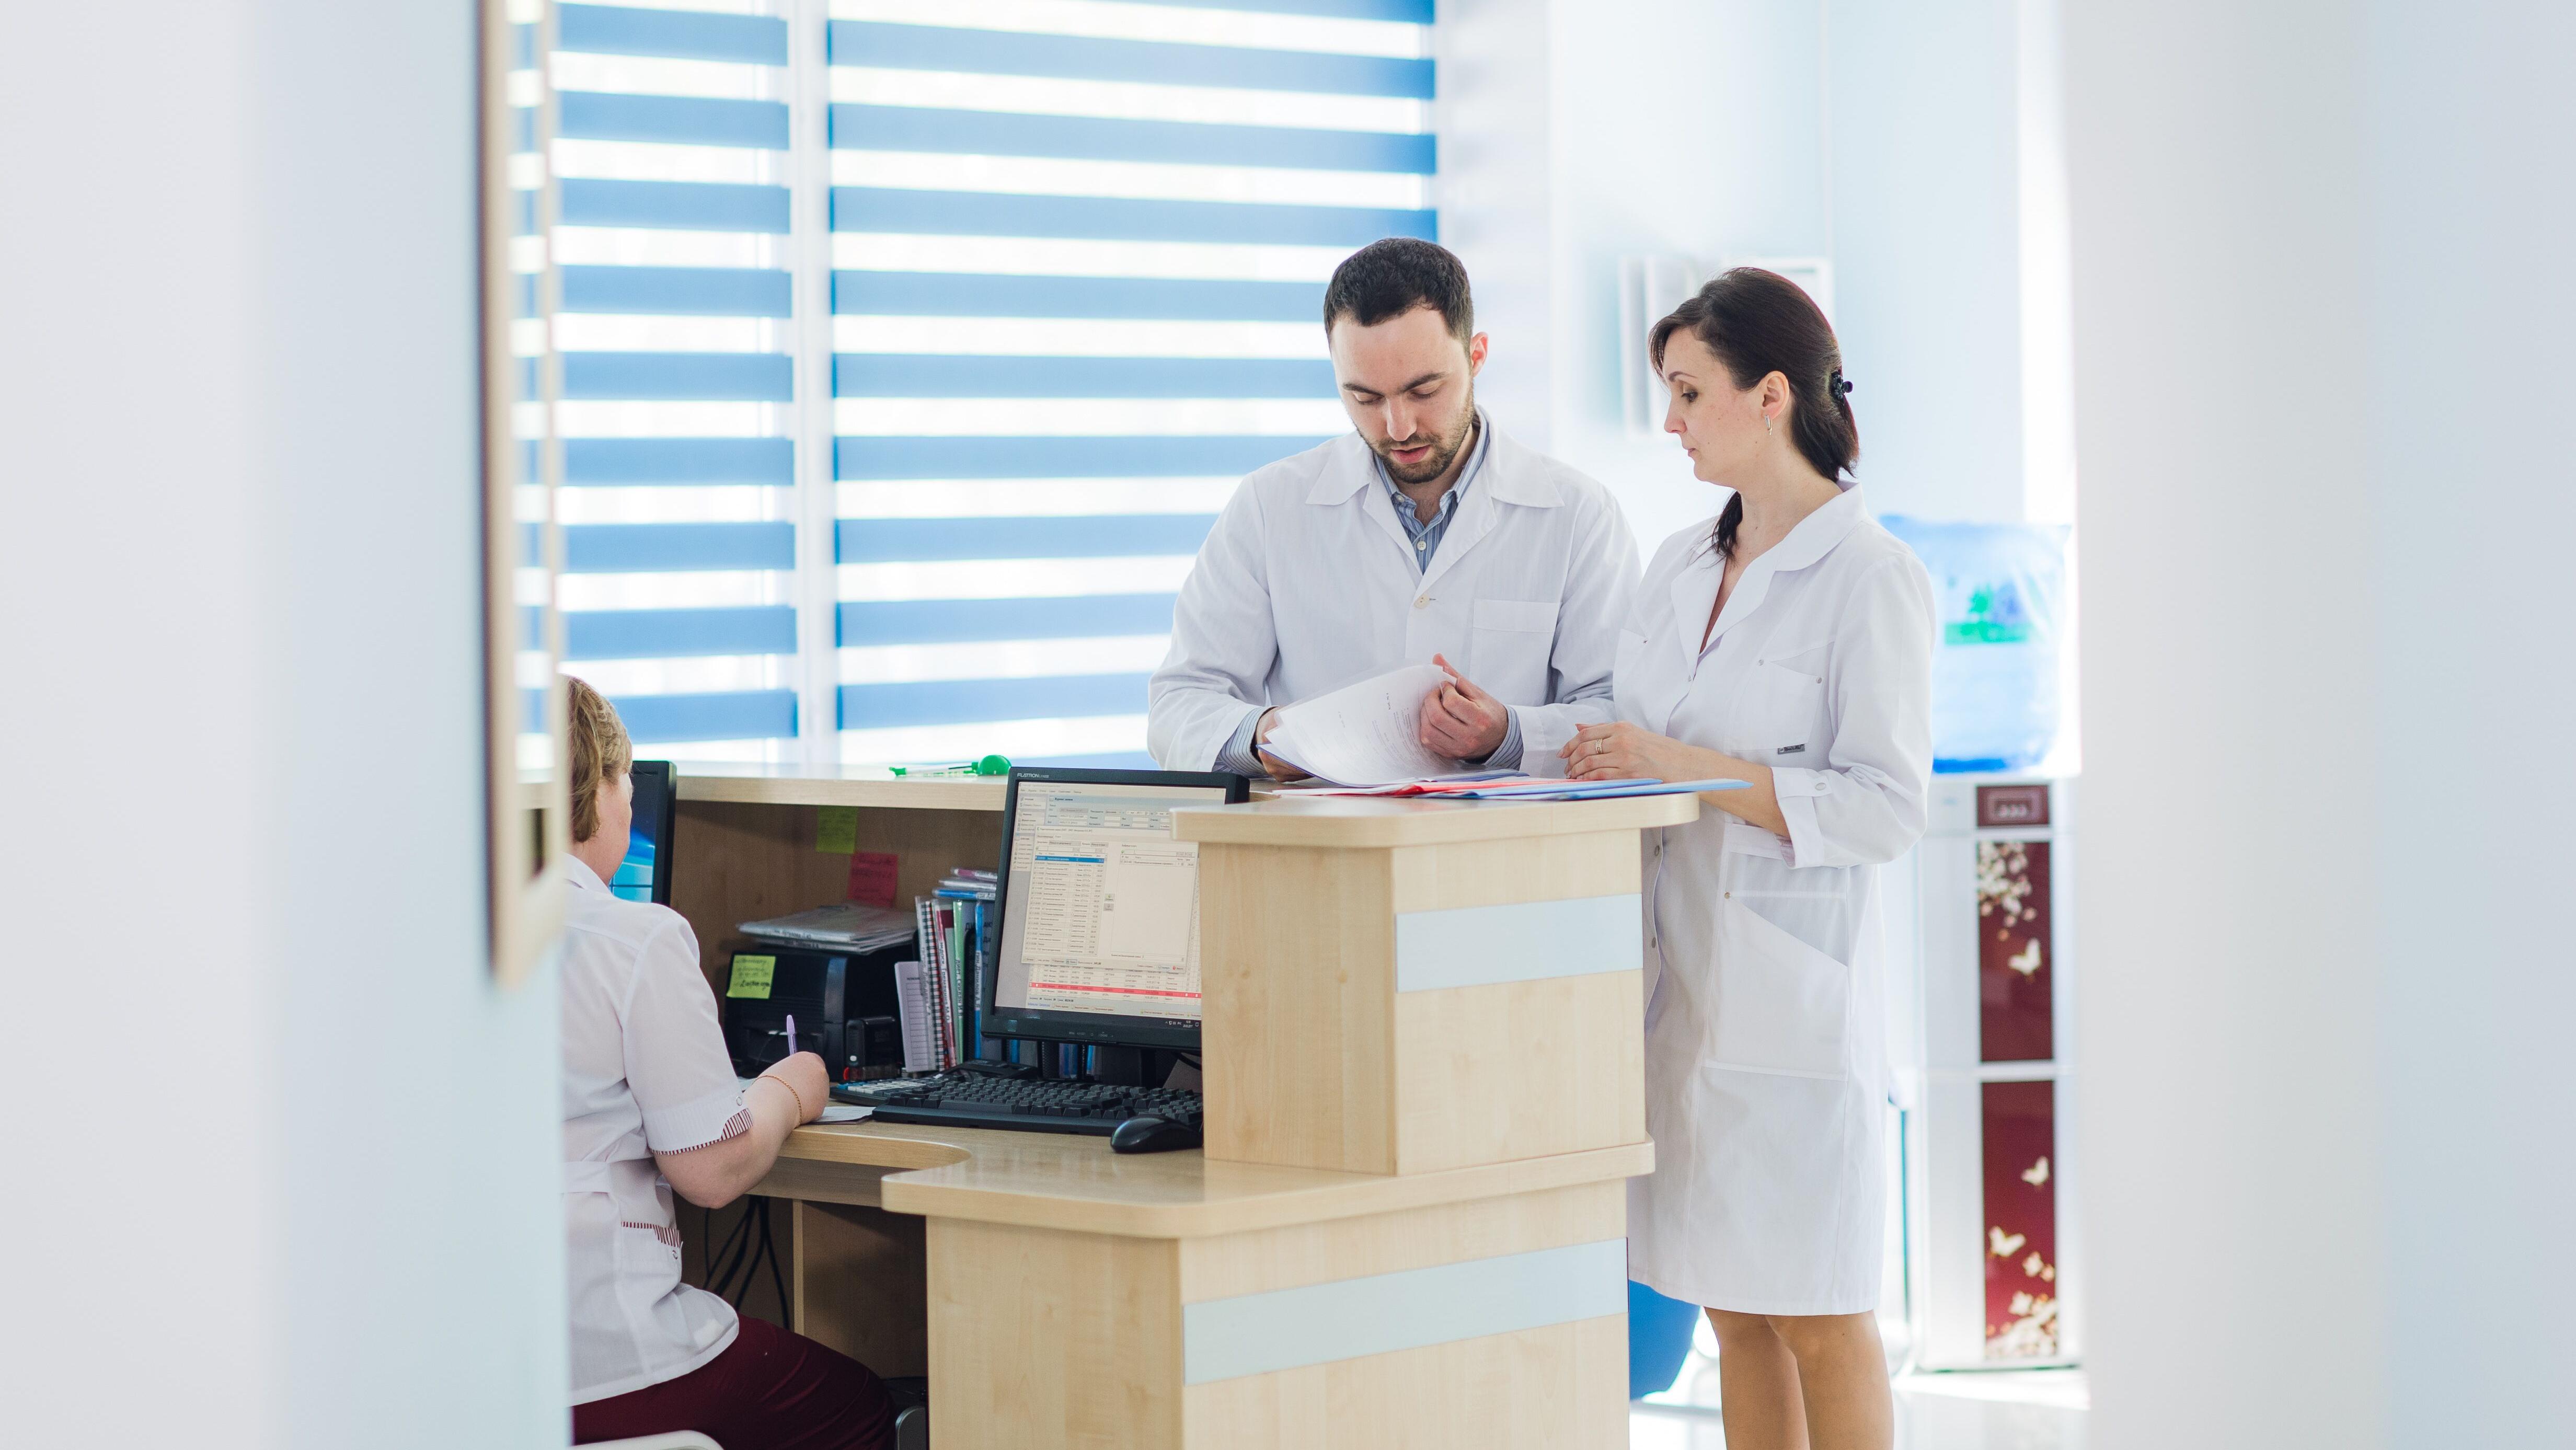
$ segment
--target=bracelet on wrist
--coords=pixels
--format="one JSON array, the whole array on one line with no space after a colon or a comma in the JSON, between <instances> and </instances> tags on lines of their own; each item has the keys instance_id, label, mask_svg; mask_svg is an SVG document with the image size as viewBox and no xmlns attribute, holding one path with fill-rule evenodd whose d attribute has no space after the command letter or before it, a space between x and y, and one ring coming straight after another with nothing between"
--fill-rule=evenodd
<instances>
[{"instance_id":1,"label":"bracelet on wrist","mask_svg":"<svg viewBox=\"0 0 2576 1450\"><path fill-rule=\"evenodd\" d=\"M797 1106L798 1124L808 1121L813 1115L806 1107L799 1092L783 1078L764 1072L757 1080L772 1083L788 1091Z\"/></svg>"}]
</instances>

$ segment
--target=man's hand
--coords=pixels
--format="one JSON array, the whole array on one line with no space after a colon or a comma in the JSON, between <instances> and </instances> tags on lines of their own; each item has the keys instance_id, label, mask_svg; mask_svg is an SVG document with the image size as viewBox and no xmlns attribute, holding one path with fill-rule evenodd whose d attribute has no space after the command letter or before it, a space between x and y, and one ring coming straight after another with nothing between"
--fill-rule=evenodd
<instances>
[{"instance_id":1,"label":"man's hand","mask_svg":"<svg viewBox=\"0 0 2576 1450\"><path fill-rule=\"evenodd\" d=\"M1254 735L1256 753L1271 778L1284 782L1306 778L1306 772L1260 749L1260 745L1268 739L1274 727L1277 707L1263 711Z\"/></svg>"},{"instance_id":2,"label":"man's hand","mask_svg":"<svg viewBox=\"0 0 2576 1450\"><path fill-rule=\"evenodd\" d=\"M1467 761L1484 760L1500 747L1509 729L1509 708L1466 679L1441 655L1434 655L1434 662L1449 677L1440 687L1425 698L1417 727L1421 743L1442 756Z\"/></svg>"}]
</instances>

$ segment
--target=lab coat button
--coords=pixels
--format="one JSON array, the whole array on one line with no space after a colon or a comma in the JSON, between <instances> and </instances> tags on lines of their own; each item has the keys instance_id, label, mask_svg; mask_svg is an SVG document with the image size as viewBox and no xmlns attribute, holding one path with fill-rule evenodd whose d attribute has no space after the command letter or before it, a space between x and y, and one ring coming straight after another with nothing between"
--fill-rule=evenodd
<instances>
[{"instance_id":1,"label":"lab coat button","mask_svg":"<svg viewBox=\"0 0 2576 1450\"><path fill-rule=\"evenodd\" d=\"M1419 596L1413 602L1413 608L1420 609L1428 607L1430 601L1428 596Z\"/></svg>"}]
</instances>

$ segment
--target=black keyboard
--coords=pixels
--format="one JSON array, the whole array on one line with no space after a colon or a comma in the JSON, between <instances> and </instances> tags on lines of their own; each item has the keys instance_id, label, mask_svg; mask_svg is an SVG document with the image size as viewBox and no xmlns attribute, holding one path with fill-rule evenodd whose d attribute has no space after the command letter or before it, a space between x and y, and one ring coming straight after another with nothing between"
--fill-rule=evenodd
<instances>
[{"instance_id":1,"label":"black keyboard","mask_svg":"<svg viewBox=\"0 0 2576 1450\"><path fill-rule=\"evenodd\" d=\"M1080 1134L1109 1135L1122 1121L1146 1115L1198 1127L1202 1116L1202 1096L1194 1091L949 1072L928 1078L840 1087L833 1092L839 1100L873 1106L877 1121Z\"/></svg>"}]
</instances>

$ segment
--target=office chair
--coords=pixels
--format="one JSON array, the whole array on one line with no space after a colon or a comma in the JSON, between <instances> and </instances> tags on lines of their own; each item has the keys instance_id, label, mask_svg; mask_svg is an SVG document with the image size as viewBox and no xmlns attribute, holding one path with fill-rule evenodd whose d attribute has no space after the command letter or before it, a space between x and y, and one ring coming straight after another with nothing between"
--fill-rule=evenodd
<instances>
[{"instance_id":1,"label":"office chair","mask_svg":"<svg viewBox=\"0 0 2576 1450\"><path fill-rule=\"evenodd\" d=\"M888 1390L897 1408L895 1423L895 1450L930 1450L926 1380L917 1376L885 1380Z\"/></svg>"}]
</instances>

